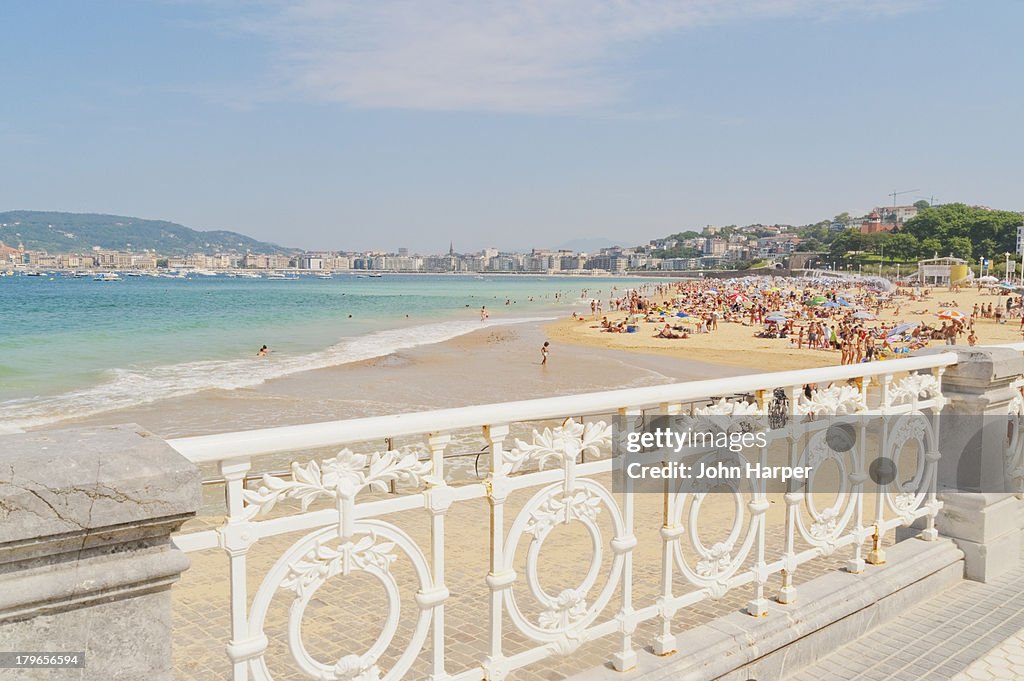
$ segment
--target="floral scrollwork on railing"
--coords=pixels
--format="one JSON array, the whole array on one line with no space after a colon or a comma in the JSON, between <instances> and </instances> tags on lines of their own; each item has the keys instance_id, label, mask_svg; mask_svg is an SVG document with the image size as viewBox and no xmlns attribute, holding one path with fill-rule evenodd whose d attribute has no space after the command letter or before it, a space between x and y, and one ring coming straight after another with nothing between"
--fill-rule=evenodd
<instances>
[{"instance_id":1,"label":"floral scrollwork on railing","mask_svg":"<svg viewBox=\"0 0 1024 681\"><path fill-rule=\"evenodd\" d=\"M558 630L567 629L584 619L587 613L587 605L584 593L577 589L567 588L562 591L547 610L540 613L538 617L538 624L541 629L548 630Z\"/></svg>"},{"instance_id":2,"label":"floral scrollwork on railing","mask_svg":"<svg viewBox=\"0 0 1024 681\"><path fill-rule=\"evenodd\" d=\"M833 538L839 525L839 511L834 507L828 507L821 511L812 522L809 531L811 536L818 540L827 540Z\"/></svg>"},{"instance_id":3,"label":"floral scrollwork on railing","mask_svg":"<svg viewBox=\"0 0 1024 681\"><path fill-rule=\"evenodd\" d=\"M729 400L725 397L717 401L713 401L710 406L696 408L695 413L700 416L725 416L748 415L756 415L760 413L760 408L756 402L748 402L744 400Z\"/></svg>"},{"instance_id":4,"label":"floral scrollwork on railing","mask_svg":"<svg viewBox=\"0 0 1024 681\"><path fill-rule=\"evenodd\" d=\"M930 373L919 373L908 375L894 385L890 386L888 390L888 397L891 405L897 405L932 399L940 394L940 384L938 379Z\"/></svg>"},{"instance_id":5,"label":"floral scrollwork on railing","mask_svg":"<svg viewBox=\"0 0 1024 681\"><path fill-rule=\"evenodd\" d=\"M584 487L574 492L567 493L563 496L549 496L532 514L523 532L536 538L545 536L553 526L579 520L596 521L602 505L602 499L589 488Z\"/></svg>"},{"instance_id":6,"label":"floral scrollwork on railing","mask_svg":"<svg viewBox=\"0 0 1024 681\"><path fill-rule=\"evenodd\" d=\"M395 542L384 542L378 543L376 534L371 533L333 548L323 543L318 543L303 556L289 565L288 575L281 582L281 588L292 590L299 597L305 597L309 590L317 588L327 580L337 575L348 576L353 570L368 571L373 567L381 572L388 572L390 564L398 558L393 552Z\"/></svg>"},{"instance_id":7,"label":"floral scrollwork on railing","mask_svg":"<svg viewBox=\"0 0 1024 681\"><path fill-rule=\"evenodd\" d=\"M436 482L431 475L432 463L428 460L420 460L416 451L403 451L393 450L368 454L355 453L346 448L335 457L321 462L313 460L304 465L297 462L291 463L292 476L290 480L266 474L262 475L258 488L243 490L246 517L267 514L283 499L294 499L300 502L302 510L306 511L315 500L321 497L334 498L344 497L353 498L360 492L367 489L385 493L389 482L417 485Z\"/></svg>"},{"instance_id":8,"label":"floral scrollwork on railing","mask_svg":"<svg viewBox=\"0 0 1024 681\"><path fill-rule=\"evenodd\" d=\"M603 421L584 423L580 423L570 418L561 426L540 431L534 430L531 443L516 439L513 447L504 454L504 474L510 474L518 471L529 461L536 461L538 468L542 469L548 460L555 460L560 465L564 465L567 460L574 460L581 454L598 455L602 448L610 444L611 438L611 427Z\"/></svg>"},{"instance_id":9,"label":"floral scrollwork on railing","mask_svg":"<svg viewBox=\"0 0 1024 681\"><path fill-rule=\"evenodd\" d=\"M698 560L695 567L695 572L700 576L706 578L715 578L724 572L728 570L732 562L731 552L733 547L733 542L721 542L713 545L707 552L702 559Z\"/></svg>"},{"instance_id":10,"label":"floral scrollwork on railing","mask_svg":"<svg viewBox=\"0 0 1024 681\"><path fill-rule=\"evenodd\" d=\"M805 396L801 396L794 407L794 412L799 415L825 416L854 414L866 410L867 406L861 390L854 386L842 385L812 391L809 399Z\"/></svg>"},{"instance_id":11,"label":"floral scrollwork on railing","mask_svg":"<svg viewBox=\"0 0 1024 681\"><path fill-rule=\"evenodd\" d=\"M929 419L922 414L910 414L898 418L890 433L888 440L888 456L897 472L897 478L887 485L885 492L890 508L898 514L905 523L909 523L925 498L928 481L933 479L935 472L935 461L930 461L927 455L934 447L934 434ZM904 453L904 448L907 443L914 443L916 451L916 463L909 478L901 480L899 476L904 474L905 467L901 463Z\"/></svg>"}]
</instances>

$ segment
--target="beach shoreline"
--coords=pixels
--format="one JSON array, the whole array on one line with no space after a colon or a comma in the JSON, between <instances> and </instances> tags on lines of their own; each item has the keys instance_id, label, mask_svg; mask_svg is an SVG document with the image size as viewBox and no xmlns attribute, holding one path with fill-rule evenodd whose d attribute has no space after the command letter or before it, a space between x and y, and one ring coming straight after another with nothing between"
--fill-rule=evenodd
<instances>
[{"instance_id":1,"label":"beach shoreline","mask_svg":"<svg viewBox=\"0 0 1024 681\"><path fill-rule=\"evenodd\" d=\"M412 347L360 361L294 373L248 387L227 390L214 389L47 424L31 430L41 430L132 422L162 437L171 438L257 428L300 424L581 393L720 377L744 373L741 369L686 359L624 353L616 349L554 344L548 366L540 366L540 347L549 337L542 321L503 325L499 323L439 342Z\"/></svg>"}]
</instances>

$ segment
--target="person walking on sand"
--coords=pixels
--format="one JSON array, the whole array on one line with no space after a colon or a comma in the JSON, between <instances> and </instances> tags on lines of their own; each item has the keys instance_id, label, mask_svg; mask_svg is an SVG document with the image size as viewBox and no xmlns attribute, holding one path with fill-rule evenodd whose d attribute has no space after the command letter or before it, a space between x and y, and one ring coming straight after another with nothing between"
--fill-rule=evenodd
<instances>
[{"instance_id":1,"label":"person walking on sand","mask_svg":"<svg viewBox=\"0 0 1024 681\"><path fill-rule=\"evenodd\" d=\"M545 341L541 349L542 357L541 365L546 366L548 360L550 343L547 341Z\"/></svg>"}]
</instances>

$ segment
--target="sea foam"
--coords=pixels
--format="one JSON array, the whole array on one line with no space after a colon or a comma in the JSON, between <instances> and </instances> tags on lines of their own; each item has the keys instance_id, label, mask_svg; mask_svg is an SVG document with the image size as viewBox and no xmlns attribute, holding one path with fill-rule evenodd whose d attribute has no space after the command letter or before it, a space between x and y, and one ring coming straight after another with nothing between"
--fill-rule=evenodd
<instances>
[{"instance_id":1,"label":"sea foam","mask_svg":"<svg viewBox=\"0 0 1024 681\"><path fill-rule=\"evenodd\" d=\"M93 386L56 395L14 399L0 403L0 430L33 428L69 419L78 418L215 389L230 390L253 387L274 379L305 371L343 365L389 355L402 350L445 341L483 328L548 320L552 317L528 317L475 321L447 321L379 331L364 335L345 338L336 344L316 352L293 356L272 354L268 357L227 360L208 360L159 366L142 370L116 369L109 371L109 380Z\"/></svg>"}]
</instances>

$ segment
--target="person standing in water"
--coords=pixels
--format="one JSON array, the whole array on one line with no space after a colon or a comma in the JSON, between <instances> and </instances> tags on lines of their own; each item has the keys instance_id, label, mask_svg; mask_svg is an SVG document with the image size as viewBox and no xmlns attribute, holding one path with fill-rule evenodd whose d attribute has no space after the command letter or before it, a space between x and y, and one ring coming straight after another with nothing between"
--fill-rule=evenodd
<instances>
[{"instance_id":1,"label":"person standing in water","mask_svg":"<svg viewBox=\"0 0 1024 681\"><path fill-rule=\"evenodd\" d=\"M550 343L546 340L543 345L541 350L542 354L542 358L541 365L546 366L548 360L549 350Z\"/></svg>"},{"instance_id":2,"label":"person standing in water","mask_svg":"<svg viewBox=\"0 0 1024 681\"><path fill-rule=\"evenodd\" d=\"M489 314L486 310L486 306L482 306L481 308L480 315L480 319L482 322L487 320L489 316Z\"/></svg>"},{"instance_id":3,"label":"person standing in water","mask_svg":"<svg viewBox=\"0 0 1024 681\"><path fill-rule=\"evenodd\" d=\"M264 343L257 353L257 357L265 357L268 355L269 351L268 347Z\"/></svg>"}]
</instances>

